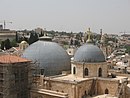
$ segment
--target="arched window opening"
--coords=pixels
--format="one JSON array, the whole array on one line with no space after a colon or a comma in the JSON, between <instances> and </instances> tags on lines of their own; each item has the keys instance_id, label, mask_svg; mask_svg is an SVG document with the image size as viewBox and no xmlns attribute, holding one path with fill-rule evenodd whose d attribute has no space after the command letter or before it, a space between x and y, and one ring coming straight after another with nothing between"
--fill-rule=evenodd
<instances>
[{"instance_id":1,"label":"arched window opening","mask_svg":"<svg viewBox=\"0 0 130 98\"><path fill-rule=\"evenodd\" d=\"M85 76L88 76L88 68L85 68L85 72L84 70L85 73Z\"/></svg>"},{"instance_id":2,"label":"arched window opening","mask_svg":"<svg viewBox=\"0 0 130 98\"><path fill-rule=\"evenodd\" d=\"M73 67L73 74L76 74L76 67Z\"/></svg>"},{"instance_id":3,"label":"arched window opening","mask_svg":"<svg viewBox=\"0 0 130 98\"><path fill-rule=\"evenodd\" d=\"M41 75L44 75L44 69L41 69Z\"/></svg>"},{"instance_id":4,"label":"arched window opening","mask_svg":"<svg viewBox=\"0 0 130 98\"><path fill-rule=\"evenodd\" d=\"M100 77L102 77L102 70L103 69L99 68L98 75Z\"/></svg>"},{"instance_id":5,"label":"arched window opening","mask_svg":"<svg viewBox=\"0 0 130 98\"><path fill-rule=\"evenodd\" d=\"M81 97L83 98L87 98L87 92L85 91L83 96Z\"/></svg>"},{"instance_id":6,"label":"arched window opening","mask_svg":"<svg viewBox=\"0 0 130 98\"><path fill-rule=\"evenodd\" d=\"M86 96L87 94L86 89L84 93Z\"/></svg>"},{"instance_id":7,"label":"arched window opening","mask_svg":"<svg viewBox=\"0 0 130 98\"><path fill-rule=\"evenodd\" d=\"M105 94L109 94L109 91L106 87L105 92Z\"/></svg>"}]
</instances>

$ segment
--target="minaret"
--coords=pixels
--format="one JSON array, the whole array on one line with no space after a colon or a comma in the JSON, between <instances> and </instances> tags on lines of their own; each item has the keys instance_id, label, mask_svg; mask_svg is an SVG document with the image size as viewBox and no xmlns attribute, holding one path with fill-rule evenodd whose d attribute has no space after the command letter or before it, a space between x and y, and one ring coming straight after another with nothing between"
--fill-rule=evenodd
<instances>
[{"instance_id":1,"label":"minaret","mask_svg":"<svg viewBox=\"0 0 130 98\"><path fill-rule=\"evenodd\" d=\"M91 40L92 31L91 33L90 28L88 28L88 32L87 30L88 36L87 43L92 43L92 38Z\"/></svg>"},{"instance_id":2,"label":"minaret","mask_svg":"<svg viewBox=\"0 0 130 98\"><path fill-rule=\"evenodd\" d=\"M102 37L102 29L100 29L100 33Z\"/></svg>"},{"instance_id":3,"label":"minaret","mask_svg":"<svg viewBox=\"0 0 130 98\"><path fill-rule=\"evenodd\" d=\"M104 39L102 31L102 29L100 29L101 38L100 39L100 43L104 44L102 43L104 43Z\"/></svg>"}]
</instances>

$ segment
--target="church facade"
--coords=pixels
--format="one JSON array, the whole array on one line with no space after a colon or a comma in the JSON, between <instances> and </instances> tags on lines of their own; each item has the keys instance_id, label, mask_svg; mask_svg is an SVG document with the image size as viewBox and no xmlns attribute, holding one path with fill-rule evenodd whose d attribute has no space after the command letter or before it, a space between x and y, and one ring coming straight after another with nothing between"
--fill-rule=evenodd
<instances>
[{"instance_id":1,"label":"church facade","mask_svg":"<svg viewBox=\"0 0 130 98\"><path fill-rule=\"evenodd\" d=\"M101 50L96 46L92 43L91 39L89 39L88 39L87 43L80 47L76 52L74 56L74 60L71 63L71 72L70 74L66 73L60 74L62 75L58 75L47 77L43 76L45 75L40 75L36 80L36 77L35 76L36 81L33 85L31 90L30 93L30 97L33 98L95 98L97 97L95 96L100 96L96 98L129 98L130 97L128 91L127 86L128 82L128 78L126 77L116 76L118 77L112 77L108 72L108 66L104 56ZM88 32L89 34L90 32L90 28ZM100 97L103 96L105 97ZM90 34L89 37L90 38Z\"/></svg>"}]
</instances>

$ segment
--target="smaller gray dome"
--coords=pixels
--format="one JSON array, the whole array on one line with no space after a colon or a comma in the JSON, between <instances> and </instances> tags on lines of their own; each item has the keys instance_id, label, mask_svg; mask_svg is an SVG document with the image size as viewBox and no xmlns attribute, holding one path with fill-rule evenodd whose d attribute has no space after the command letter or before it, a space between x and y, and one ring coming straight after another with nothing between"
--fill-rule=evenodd
<instances>
[{"instance_id":1,"label":"smaller gray dome","mask_svg":"<svg viewBox=\"0 0 130 98\"><path fill-rule=\"evenodd\" d=\"M99 48L98 46L97 48L97 46L90 43L86 43L88 44L85 44L79 48L76 52L74 56L74 61L81 62L105 62L105 58L103 53Z\"/></svg>"}]
</instances>

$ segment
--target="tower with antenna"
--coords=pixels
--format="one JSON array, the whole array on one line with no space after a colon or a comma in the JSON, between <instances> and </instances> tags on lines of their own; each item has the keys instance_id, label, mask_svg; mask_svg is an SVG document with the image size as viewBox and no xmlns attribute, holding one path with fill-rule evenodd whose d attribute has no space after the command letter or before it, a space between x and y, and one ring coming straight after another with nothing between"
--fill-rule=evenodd
<instances>
[{"instance_id":1,"label":"tower with antenna","mask_svg":"<svg viewBox=\"0 0 130 98\"><path fill-rule=\"evenodd\" d=\"M8 23L12 24L12 22L8 21L7 21L3 20L5 21L0 21L0 23L3 23L3 29L6 29L6 24Z\"/></svg>"}]
</instances>

